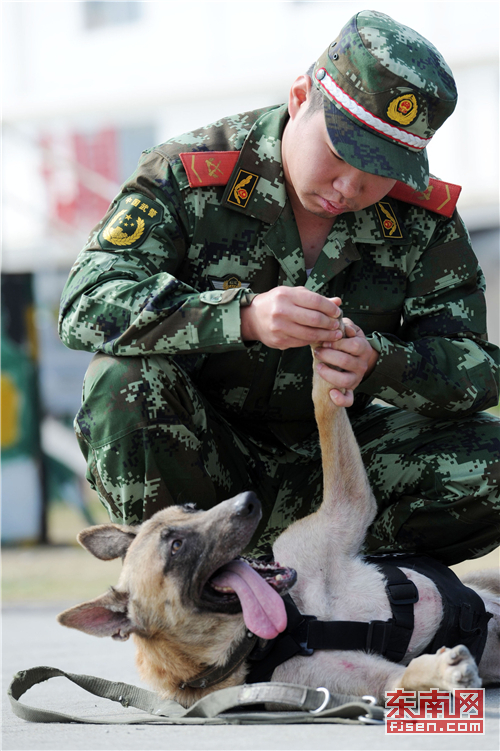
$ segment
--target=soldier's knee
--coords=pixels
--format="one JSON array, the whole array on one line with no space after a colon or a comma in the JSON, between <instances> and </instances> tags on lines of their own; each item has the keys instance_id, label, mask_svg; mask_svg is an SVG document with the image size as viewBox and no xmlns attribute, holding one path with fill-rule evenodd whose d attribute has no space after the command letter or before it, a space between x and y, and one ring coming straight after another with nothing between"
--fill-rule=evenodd
<instances>
[{"instance_id":1,"label":"soldier's knee","mask_svg":"<svg viewBox=\"0 0 500 751\"><path fill-rule=\"evenodd\" d=\"M169 425L190 422L192 415L203 411L197 393L190 380L178 365L170 358L162 356L138 357L114 357L98 353L92 361L85 377L82 406L76 418L77 430L89 444L94 446L134 431L150 428L155 425Z\"/></svg>"},{"instance_id":2,"label":"soldier's knee","mask_svg":"<svg viewBox=\"0 0 500 751\"><path fill-rule=\"evenodd\" d=\"M104 391L108 390L108 394L114 394L129 383L140 381L143 364L143 358L135 357L116 357L100 353L94 356L89 366L85 376L83 394L85 400L94 390L99 389Z\"/></svg>"},{"instance_id":3,"label":"soldier's knee","mask_svg":"<svg viewBox=\"0 0 500 751\"><path fill-rule=\"evenodd\" d=\"M85 375L83 395L85 400L96 391L105 395L111 396L121 393L128 392L128 401L135 401L138 397L153 392L157 393L175 389L179 382L186 383L187 377L173 359L165 356L131 357L116 357L100 353L94 356Z\"/></svg>"}]
</instances>

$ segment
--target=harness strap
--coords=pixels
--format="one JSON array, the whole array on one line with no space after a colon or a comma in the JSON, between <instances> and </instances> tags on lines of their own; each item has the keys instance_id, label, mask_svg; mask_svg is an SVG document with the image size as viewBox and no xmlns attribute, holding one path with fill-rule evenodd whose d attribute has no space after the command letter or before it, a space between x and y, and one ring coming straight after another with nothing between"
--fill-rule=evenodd
<instances>
[{"instance_id":1,"label":"harness strap","mask_svg":"<svg viewBox=\"0 0 500 751\"><path fill-rule=\"evenodd\" d=\"M399 662L405 657L414 628L414 605L419 599L418 590L415 584L396 566L379 563L378 566L386 576L386 589L392 612L392 626L390 639L388 647L384 654L386 658L394 662Z\"/></svg>"},{"instance_id":2,"label":"harness strap","mask_svg":"<svg viewBox=\"0 0 500 751\"><path fill-rule=\"evenodd\" d=\"M441 623L433 639L424 649L424 653L433 653L443 646L451 647L457 644L463 644L468 648L475 660L479 664L485 645L488 633L488 622L492 615L486 611L485 604L477 592L463 584L454 572L442 563L427 556L398 555L370 556L365 560L385 569L385 563L390 563L389 567L398 566L414 570L432 580L438 589L442 600L443 612Z\"/></svg>"},{"instance_id":3,"label":"harness strap","mask_svg":"<svg viewBox=\"0 0 500 751\"><path fill-rule=\"evenodd\" d=\"M264 681L270 681L275 668L297 654L306 655L311 655L314 651L308 647L308 626L310 622L316 620L315 616L302 615L295 604L290 595L286 594L283 598L287 616L287 625L286 630L274 639L259 644L249 656L250 670L246 677L246 682L251 684Z\"/></svg>"},{"instance_id":4,"label":"harness strap","mask_svg":"<svg viewBox=\"0 0 500 751\"><path fill-rule=\"evenodd\" d=\"M301 614L290 596L286 595L284 599L288 620L285 632L261 647L254 649L249 656L250 671L245 680L249 683L270 680L275 668L295 655L310 656L316 650L357 650L377 653L394 662L400 662L406 653L414 628L413 604L418 601L418 591L416 587L398 567L376 562L386 578L386 589L392 612L392 618L387 621L358 622L354 621L322 621L313 616Z\"/></svg>"},{"instance_id":5,"label":"harness strap","mask_svg":"<svg viewBox=\"0 0 500 751\"><path fill-rule=\"evenodd\" d=\"M377 705L372 697L359 697L331 693L325 688L316 689L300 685L281 683L270 683L234 686L210 693L187 709L174 701L162 699L153 692L125 683L116 683L92 676L73 674L54 668L41 666L18 672L13 678L8 693L13 713L26 721L52 723L57 722L67 723L72 722L93 724L240 724L261 722L282 723L302 723L314 722L384 724L384 708ZM28 706L18 700L31 687L55 677L64 677L95 695L117 702L127 709L126 713L79 717L55 711ZM294 711L259 711L255 706L270 702L287 705ZM129 708L141 709L141 713L135 712Z\"/></svg>"},{"instance_id":6,"label":"harness strap","mask_svg":"<svg viewBox=\"0 0 500 751\"><path fill-rule=\"evenodd\" d=\"M327 649L344 650L358 650L374 652L385 655L394 624L390 621L355 622L344 621L330 622L316 621L310 624L307 643L310 648L323 650Z\"/></svg>"},{"instance_id":7,"label":"harness strap","mask_svg":"<svg viewBox=\"0 0 500 751\"><path fill-rule=\"evenodd\" d=\"M359 650L377 653L394 662L400 662L406 653L414 628L413 604L418 601L418 591L416 587L399 568L385 564L379 566L386 578L386 589L392 612L392 618L388 621L375 620L370 622L344 621L327 621L313 620L308 622L307 647L313 649Z\"/></svg>"}]
</instances>

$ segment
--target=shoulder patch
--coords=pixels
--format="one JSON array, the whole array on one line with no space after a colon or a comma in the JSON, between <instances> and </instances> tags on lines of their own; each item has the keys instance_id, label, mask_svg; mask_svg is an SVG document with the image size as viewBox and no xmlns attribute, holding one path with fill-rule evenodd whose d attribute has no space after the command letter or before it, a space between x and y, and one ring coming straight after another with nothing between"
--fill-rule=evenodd
<instances>
[{"instance_id":1,"label":"shoulder patch","mask_svg":"<svg viewBox=\"0 0 500 751\"><path fill-rule=\"evenodd\" d=\"M403 234L393 208L389 202L385 201L379 201L375 206L380 223L383 237L392 240L403 239Z\"/></svg>"},{"instance_id":2,"label":"shoulder patch","mask_svg":"<svg viewBox=\"0 0 500 751\"><path fill-rule=\"evenodd\" d=\"M430 178L428 188L424 191L418 191L403 183L397 182L393 188L387 196L414 205L423 206L423 207L441 215L451 218L456 206L462 187L457 185L432 178Z\"/></svg>"},{"instance_id":3,"label":"shoulder patch","mask_svg":"<svg viewBox=\"0 0 500 751\"><path fill-rule=\"evenodd\" d=\"M133 193L122 197L117 206L115 211L98 235L98 240L101 246L105 250L132 249L139 247L146 239L154 226L161 222L163 218L163 209L161 205L142 195Z\"/></svg>"},{"instance_id":4,"label":"shoulder patch","mask_svg":"<svg viewBox=\"0 0 500 751\"><path fill-rule=\"evenodd\" d=\"M228 181L240 155L240 151L229 151L225 152L217 151L200 151L196 152L184 152L179 154L188 178L190 188L218 185L226 185Z\"/></svg>"}]
</instances>

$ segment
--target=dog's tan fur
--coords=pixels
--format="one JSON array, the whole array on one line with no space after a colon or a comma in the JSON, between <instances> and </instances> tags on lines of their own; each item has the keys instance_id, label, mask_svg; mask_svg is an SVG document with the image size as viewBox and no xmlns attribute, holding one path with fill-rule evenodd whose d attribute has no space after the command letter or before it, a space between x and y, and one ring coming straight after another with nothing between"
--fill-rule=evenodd
<instances>
[{"instance_id":1,"label":"dog's tan fur","mask_svg":"<svg viewBox=\"0 0 500 751\"><path fill-rule=\"evenodd\" d=\"M205 689L179 687L211 666L225 665L238 644L246 638L246 628L241 613L230 614L205 611L196 600L200 581L239 553L248 542L249 521L238 517L236 497L205 512L191 514L181 507L167 507L136 529L110 524L84 530L79 537L81 543L100 559L124 557L122 573L116 587L97 599L70 609L58 616L61 623L97 635L125 639L132 633L137 649L136 659L140 676L163 696L174 699L187 706L214 689L244 683L246 669L244 663L218 685ZM274 558L298 571L297 582L290 592L300 611L325 620L385 620L391 617L382 574L374 565L366 563L358 556L368 527L375 516L376 506L345 409L337 409L329 397L329 385L315 373L313 380L313 396L323 455L324 481L324 501L316 512L288 527L275 542ZM379 656L358 651L317 651L311 656L295 656L274 670L273 680L317 686L321 685L334 692L358 695L371 694L383 702L385 691L400 687L411 690L480 686L482 681L493 682L500 680L500 591L497 571L486 572L469 578L468 584L478 591L495 617L490 621L488 643L478 669L467 648L460 646L418 656L437 630L442 614L441 600L435 585L423 575L404 569L418 587L420 600L415 606L415 629L403 664L395 664ZM189 543L196 548L188 559L175 551L177 533L182 538L185 551Z\"/></svg>"}]
</instances>

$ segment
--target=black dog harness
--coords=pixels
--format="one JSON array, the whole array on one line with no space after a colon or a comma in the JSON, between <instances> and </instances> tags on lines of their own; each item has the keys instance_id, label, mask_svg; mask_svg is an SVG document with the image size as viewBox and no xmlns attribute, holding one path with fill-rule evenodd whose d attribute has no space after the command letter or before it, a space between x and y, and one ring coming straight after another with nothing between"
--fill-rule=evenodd
<instances>
[{"instance_id":1,"label":"black dog harness","mask_svg":"<svg viewBox=\"0 0 500 751\"><path fill-rule=\"evenodd\" d=\"M443 613L440 625L432 641L426 647L423 653L433 653L443 646L452 647L461 644L466 646L478 664L483 653L488 633L487 623L494 616L487 612L482 598L472 589L463 584L453 571L443 564L431 558L424 556L392 556L388 558L383 557L383 561L390 561L391 565L402 566L422 574L434 582L442 599ZM365 560L379 565L380 557L374 556Z\"/></svg>"},{"instance_id":2,"label":"black dog harness","mask_svg":"<svg viewBox=\"0 0 500 751\"><path fill-rule=\"evenodd\" d=\"M269 681L275 668L295 655L310 656L316 649L357 650L379 654L396 663L401 661L406 653L414 628L413 606L418 600L418 589L397 566L403 566L423 574L435 582L442 598L443 614L440 626L435 636L424 652L433 653L443 646L466 645L478 663L484 649L487 635L487 624L492 615L486 612L482 599L471 589L465 586L449 568L429 558L409 556L374 556L366 559L369 563L375 563L385 576L387 596L392 610L392 618L387 621L358 622L352 621L320 621L314 616L301 614L290 596L286 595L284 599L288 620L286 629L274 639L257 645L249 655L250 670L245 683Z\"/></svg>"}]
</instances>

